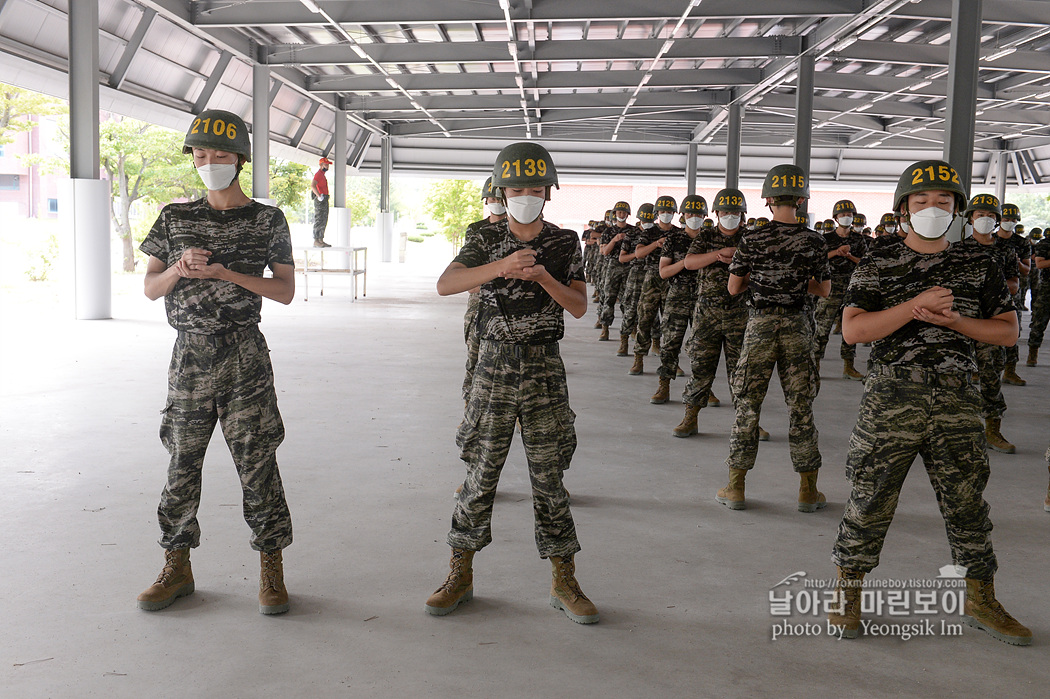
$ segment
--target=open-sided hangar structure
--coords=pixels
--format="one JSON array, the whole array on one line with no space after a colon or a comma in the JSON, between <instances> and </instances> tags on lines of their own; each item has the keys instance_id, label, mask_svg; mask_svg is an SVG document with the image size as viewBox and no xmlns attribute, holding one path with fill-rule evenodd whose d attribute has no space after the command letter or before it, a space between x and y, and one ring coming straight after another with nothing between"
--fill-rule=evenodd
<instances>
[{"instance_id":1,"label":"open-sided hangar structure","mask_svg":"<svg viewBox=\"0 0 1050 699\"><path fill-rule=\"evenodd\" d=\"M102 108L182 130L188 115L210 107L234 110L270 139L255 139L257 152L308 162L323 154L346 162L350 172L388 177L392 173L481 177L505 142L532 138L551 147L563 179L632 179L755 183L774 163L792 160L810 169L812 181L890 186L909 161L945 156L976 182L1002 192L1007 185L1049 185L1050 173L1050 0L702 0L331 0L100 0L97 4L64 0L0 0L0 59L5 81L71 98L75 165L78 114L94 115L89 92ZM347 169L336 168L335 204L341 207ZM255 182L255 196L267 196L268 184Z\"/></svg>"}]
</instances>

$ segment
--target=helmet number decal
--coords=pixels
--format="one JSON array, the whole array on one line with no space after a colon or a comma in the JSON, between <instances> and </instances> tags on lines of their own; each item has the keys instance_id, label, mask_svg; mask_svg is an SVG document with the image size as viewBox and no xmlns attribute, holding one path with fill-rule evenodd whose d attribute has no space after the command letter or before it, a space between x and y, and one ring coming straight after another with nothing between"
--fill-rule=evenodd
<instances>
[{"instance_id":1,"label":"helmet number decal","mask_svg":"<svg viewBox=\"0 0 1050 699\"><path fill-rule=\"evenodd\" d=\"M952 168L946 165L939 165L936 169L931 165L924 168L917 168L912 171L913 177L911 184L916 185L938 181L952 182L956 184L961 184L958 178L958 173ZM930 176L927 181L923 174L924 172Z\"/></svg>"},{"instance_id":2,"label":"helmet number decal","mask_svg":"<svg viewBox=\"0 0 1050 699\"><path fill-rule=\"evenodd\" d=\"M805 187L805 176L793 174L791 175L773 175L771 184L772 188L783 187L801 188Z\"/></svg>"},{"instance_id":3,"label":"helmet number decal","mask_svg":"<svg viewBox=\"0 0 1050 699\"><path fill-rule=\"evenodd\" d=\"M511 166L514 170L514 176L519 177L523 174L523 169L525 177L532 177L536 176L545 177L547 172L547 165L544 159L529 159L524 160L523 164L521 160L509 161L505 160L502 164L502 178L506 179L511 176ZM524 168L521 167L524 163Z\"/></svg>"},{"instance_id":4,"label":"helmet number decal","mask_svg":"<svg viewBox=\"0 0 1050 699\"><path fill-rule=\"evenodd\" d=\"M237 129L237 125L232 123L228 124L221 119L217 119L213 120L209 118L202 119L198 117L194 121L190 131L191 134L213 134L216 136L223 136L232 141L236 139Z\"/></svg>"},{"instance_id":5,"label":"helmet number decal","mask_svg":"<svg viewBox=\"0 0 1050 699\"><path fill-rule=\"evenodd\" d=\"M742 206L743 204L741 197L735 196L722 196L718 198L718 206ZM778 186L776 183L776 177L775 175L773 187Z\"/></svg>"}]
</instances>

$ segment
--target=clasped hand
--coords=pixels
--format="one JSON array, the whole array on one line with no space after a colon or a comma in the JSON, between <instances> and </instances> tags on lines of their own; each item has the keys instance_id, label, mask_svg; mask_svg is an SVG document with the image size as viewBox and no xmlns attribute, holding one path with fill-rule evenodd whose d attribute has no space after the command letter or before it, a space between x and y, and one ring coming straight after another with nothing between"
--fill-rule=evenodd
<instances>
[{"instance_id":1,"label":"clasped hand","mask_svg":"<svg viewBox=\"0 0 1050 699\"><path fill-rule=\"evenodd\" d=\"M547 273L543 265L536 264L536 250L529 248L524 248L509 255L503 259L503 268L499 276L505 278L538 281Z\"/></svg>"},{"instance_id":2,"label":"clasped hand","mask_svg":"<svg viewBox=\"0 0 1050 699\"><path fill-rule=\"evenodd\" d=\"M187 248L174 266L179 276L186 278L217 278L225 268L222 264L218 263L209 264L209 259L212 254L211 252L200 248Z\"/></svg>"},{"instance_id":3,"label":"clasped hand","mask_svg":"<svg viewBox=\"0 0 1050 699\"><path fill-rule=\"evenodd\" d=\"M950 290L939 286L934 286L914 298L913 315L914 319L933 324L943 326L949 325L959 318L959 314L953 310L954 296Z\"/></svg>"}]
</instances>

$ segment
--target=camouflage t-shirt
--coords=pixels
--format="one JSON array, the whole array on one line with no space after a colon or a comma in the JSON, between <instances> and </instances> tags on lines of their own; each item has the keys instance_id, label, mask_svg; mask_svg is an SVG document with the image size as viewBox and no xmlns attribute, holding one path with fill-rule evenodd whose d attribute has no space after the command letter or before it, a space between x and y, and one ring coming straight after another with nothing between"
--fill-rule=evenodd
<instances>
[{"instance_id":1,"label":"camouflage t-shirt","mask_svg":"<svg viewBox=\"0 0 1050 699\"><path fill-rule=\"evenodd\" d=\"M672 264L682 261L688 253L694 240L682 229L678 229L671 234L661 249L653 252L664 258L668 258ZM676 274L668 278L668 284L676 286L680 286L695 290L697 283L697 271L683 269Z\"/></svg>"},{"instance_id":2,"label":"camouflage t-shirt","mask_svg":"<svg viewBox=\"0 0 1050 699\"><path fill-rule=\"evenodd\" d=\"M1000 247L1011 250L1014 252L1019 261L1031 258L1031 245L1027 239L1013 233L1009 238L1003 238L997 235L994 239L995 244ZM1015 276L1019 276L1021 272L1019 265L1013 274L1007 275L1010 277Z\"/></svg>"},{"instance_id":3,"label":"camouflage t-shirt","mask_svg":"<svg viewBox=\"0 0 1050 699\"><path fill-rule=\"evenodd\" d=\"M827 248L827 253L844 245L850 245L850 254L859 258L863 257L868 246L869 238L851 230L845 238L832 231L823 235ZM829 263L832 279L841 280L850 276L857 265L845 256L837 256L829 259Z\"/></svg>"},{"instance_id":4,"label":"camouflage t-shirt","mask_svg":"<svg viewBox=\"0 0 1050 699\"><path fill-rule=\"evenodd\" d=\"M662 230L655 225L649 229L643 231L639 241L639 245L649 245L661 238L669 239L671 235L683 229L673 225L667 232ZM662 255L662 251L667 243L666 239L663 247L658 247L653 249L642 261L647 271L659 271L659 260Z\"/></svg>"},{"instance_id":5,"label":"camouflage t-shirt","mask_svg":"<svg viewBox=\"0 0 1050 699\"><path fill-rule=\"evenodd\" d=\"M778 307L800 310L804 307L810 278L822 282L828 279L830 274L825 243L819 234L801 224L773 222L761 228L747 232L743 237L729 267L729 273L741 277L750 273L748 305L760 309Z\"/></svg>"},{"instance_id":6,"label":"camouflage t-shirt","mask_svg":"<svg viewBox=\"0 0 1050 699\"><path fill-rule=\"evenodd\" d=\"M996 245L993 238L992 244L985 246L972 237L968 237L952 244L954 245L981 251L991 256L1004 279L1018 278L1019 261L1012 247L1008 246Z\"/></svg>"},{"instance_id":7,"label":"camouflage t-shirt","mask_svg":"<svg viewBox=\"0 0 1050 699\"><path fill-rule=\"evenodd\" d=\"M904 238L900 237L897 233L882 235L868 241L867 242L866 254L875 250L898 245L903 244Z\"/></svg>"},{"instance_id":8,"label":"camouflage t-shirt","mask_svg":"<svg viewBox=\"0 0 1050 699\"><path fill-rule=\"evenodd\" d=\"M737 306L745 303L747 292L734 296L730 295L727 287L729 276L729 264L717 261L697 271L698 285L698 298L701 303L722 306ZM723 235L718 228L701 229L688 250L688 254L706 254L729 247L739 247L744 230L741 226L734 234L729 236Z\"/></svg>"},{"instance_id":9,"label":"camouflage t-shirt","mask_svg":"<svg viewBox=\"0 0 1050 699\"><path fill-rule=\"evenodd\" d=\"M622 247L623 241L627 239L633 227L629 225L623 228L613 225L611 226L606 226L601 235L599 245L603 247L611 242L615 236L622 232L625 233L625 237L621 240L620 244L614 246L608 255L605 256L609 265L615 267L624 266L628 264L619 262L619 257Z\"/></svg>"},{"instance_id":10,"label":"camouflage t-shirt","mask_svg":"<svg viewBox=\"0 0 1050 699\"><path fill-rule=\"evenodd\" d=\"M1039 257L1045 260L1050 258L1050 237L1045 237L1033 246L1032 258L1031 262L1033 270L1035 269L1035 257ZM1050 283L1050 268L1045 268L1041 270L1040 278L1042 283Z\"/></svg>"},{"instance_id":11,"label":"camouflage t-shirt","mask_svg":"<svg viewBox=\"0 0 1050 699\"><path fill-rule=\"evenodd\" d=\"M929 254L916 252L906 245L889 246L870 251L853 274L844 301L845 305L873 312L884 310L906 302L933 286L940 286L950 290L954 297L953 309L961 315L972 318L989 318L1013 310L1004 278L990 255L972 245L956 244L941 252ZM912 320L893 333L872 343L870 358L874 363L952 374L976 372L975 341L954 330L922 321Z\"/></svg>"},{"instance_id":12,"label":"camouflage t-shirt","mask_svg":"<svg viewBox=\"0 0 1050 699\"><path fill-rule=\"evenodd\" d=\"M470 241L473 236L476 236L478 230L489 223L488 218L482 219L472 223L467 226L464 232L464 244Z\"/></svg>"},{"instance_id":13,"label":"camouflage t-shirt","mask_svg":"<svg viewBox=\"0 0 1050 699\"><path fill-rule=\"evenodd\" d=\"M619 254L634 254L637 246L641 244L646 244L647 236L647 231L639 226L630 226L626 229L621 229L627 232L625 236L621 241L619 249ZM644 259L634 258L625 264L633 268L643 268L645 263Z\"/></svg>"},{"instance_id":14,"label":"camouflage t-shirt","mask_svg":"<svg viewBox=\"0 0 1050 699\"><path fill-rule=\"evenodd\" d=\"M554 300L538 282L497 277L481 286L478 324L481 339L514 344L545 344L559 341L564 336L564 308ZM578 236L574 231L556 228L546 221L537 237L527 243L521 241L511 233L505 220L478 228L476 237L464 244L454 261L469 267L478 267L504 258L520 249L531 248L536 251L536 264L541 265L559 282L569 286L571 281L584 281L582 255Z\"/></svg>"},{"instance_id":15,"label":"camouflage t-shirt","mask_svg":"<svg viewBox=\"0 0 1050 699\"><path fill-rule=\"evenodd\" d=\"M166 205L139 249L145 254L159 259L169 267L177 262L187 248L201 248L211 252L210 264L220 263L230 270L262 278L265 267L273 269L275 264L294 265L288 224L281 209L255 202L230 210L215 210L203 198L196 201ZM232 282L214 279L180 278L164 299L169 324L178 330L201 334L218 335L252 326L260 322L262 297Z\"/></svg>"}]
</instances>

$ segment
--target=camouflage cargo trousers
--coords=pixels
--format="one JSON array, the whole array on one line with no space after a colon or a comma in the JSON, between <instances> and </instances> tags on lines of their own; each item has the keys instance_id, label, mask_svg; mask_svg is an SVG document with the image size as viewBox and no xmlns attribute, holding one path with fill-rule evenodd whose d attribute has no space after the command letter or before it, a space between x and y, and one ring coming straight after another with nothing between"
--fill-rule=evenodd
<instances>
[{"instance_id":1,"label":"camouflage cargo trousers","mask_svg":"<svg viewBox=\"0 0 1050 699\"><path fill-rule=\"evenodd\" d=\"M1005 413L1007 408L1001 388L1002 384L1002 376L1005 364L1005 348L998 345L976 342L976 352L981 400L981 416L986 419L991 418L1001 418Z\"/></svg>"},{"instance_id":2,"label":"camouflage cargo trousers","mask_svg":"<svg viewBox=\"0 0 1050 699\"><path fill-rule=\"evenodd\" d=\"M641 294L642 285L645 275L644 267L638 266L631 266L624 284L621 301L621 306L623 315L620 327L620 336L629 336L637 330L638 322L638 306Z\"/></svg>"},{"instance_id":3,"label":"camouflage cargo trousers","mask_svg":"<svg viewBox=\"0 0 1050 699\"><path fill-rule=\"evenodd\" d=\"M464 402L468 399L475 366L478 358L479 339L477 323L480 301L480 293L469 293L466 311L464 317L464 338L467 350L467 356L465 368L465 376L461 391Z\"/></svg>"},{"instance_id":4,"label":"camouflage cargo trousers","mask_svg":"<svg viewBox=\"0 0 1050 699\"><path fill-rule=\"evenodd\" d=\"M834 325L842 319L844 295L849 282L848 278L833 278L831 292L828 297L818 299L816 303L815 320L814 355L818 364L824 357L825 351ZM847 344L843 338L840 344L840 357L844 360L852 362L856 356L856 344Z\"/></svg>"},{"instance_id":5,"label":"camouflage cargo trousers","mask_svg":"<svg viewBox=\"0 0 1050 699\"><path fill-rule=\"evenodd\" d=\"M989 506L982 496L990 473L979 412L980 396L966 377L896 369L875 364L867 379L855 428L850 437L846 471L852 489L838 531L831 560L843 568L867 572L875 568L907 474L917 454L921 456L944 520L954 564L967 567L967 577L991 581L997 567L990 537Z\"/></svg>"},{"instance_id":6,"label":"camouflage cargo trousers","mask_svg":"<svg viewBox=\"0 0 1050 699\"><path fill-rule=\"evenodd\" d=\"M595 305L595 312L598 320L600 323L602 314L605 295L605 288L606 272L608 267L607 258L599 253L596 257L595 264L595 268L593 284L597 293L597 297Z\"/></svg>"},{"instance_id":7,"label":"camouflage cargo trousers","mask_svg":"<svg viewBox=\"0 0 1050 699\"><path fill-rule=\"evenodd\" d=\"M480 550L491 542L491 519L497 484L519 421L532 489L536 542L541 557L567 557L580 550L566 492L562 482L563 471L568 468L577 443L574 425L575 415L569 406L565 372L557 344L530 346L501 344L483 339L464 420L460 425L456 440L467 468L466 478L458 496L447 541L454 548Z\"/></svg>"},{"instance_id":8,"label":"camouflage cargo trousers","mask_svg":"<svg viewBox=\"0 0 1050 699\"><path fill-rule=\"evenodd\" d=\"M1029 331L1028 346L1037 348L1041 346L1047 325L1050 320L1050 284L1044 280L1032 295L1032 310Z\"/></svg>"},{"instance_id":9,"label":"camouflage cargo trousers","mask_svg":"<svg viewBox=\"0 0 1050 699\"><path fill-rule=\"evenodd\" d=\"M726 462L729 468L750 469L754 466L758 449L758 428L761 409L774 368L777 370L789 412L789 446L794 471L809 472L821 467L817 430L814 423L812 408L815 393L812 333L803 311L775 308L750 311L738 362L731 376L730 383L736 407L736 416L730 439L730 452Z\"/></svg>"},{"instance_id":10,"label":"camouflage cargo trousers","mask_svg":"<svg viewBox=\"0 0 1050 699\"><path fill-rule=\"evenodd\" d=\"M706 407L721 355L725 355L727 377L730 381L731 398L733 388L731 380L738 363L748 319L747 306L737 305L727 308L720 305L701 302L696 303L692 319L693 330L685 348L691 360L691 377L683 393L683 402L687 405L702 409Z\"/></svg>"},{"instance_id":11,"label":"camouflage cargo trousers","mask_svg":"<svg viewBox=\"0 0 1050 699\"><path fill-rule=\"evenodd\" d=\"M1018 326L1018 337L1020 337L1020 331L1022 320L1022 313L1021 309L1023 301L1023 293L1019 293L1012 296L1017 318ZM1015 345L1005 348L1006 360L1006 365L1016 365L1019 360L1019 351L1017 345Z\"/></svg>"},{"instance_id":12,"label":"camouflage cargo trousers","mask_svg":"<svg viewBox=\"0 0 1050 699\"><path fill-rule=\"evenodd\" d=\"M162 548L171 549L199 546L200 532L197 515L200 499L203 460L216 423L219 422L239 476L243 494L243 515L252 532L250 542L254 550L271 551L285 548L292 543L292 524L274 452L286 434L278 408L268 347L257 325L243 331L215 336L179 332L169 367L167 403L162 416L160 439L171 455L166 483L158 509Z\"/></svg>"},{"instance_id":13,"label":"camouflage cargo trousers","mask_svg":"<svg viewBox=\"0 0 1050 699\"><path fill-rule=\"evenodd\" d=\"M636 340L634 354L648 355L653 339L660 339L660 320L668 287L668 283L666 279L661 278L657 270L647 269L644 274L638 301L638 315Z\"/></svg>"},{"instance_id":14,"label":"camouflage cargo trousers","mask_svg":"<svg viewBox=\"0 0 1050 699\"><path fill-rule=\"evenodd\" d=\"M689 325L696 300L696 285L670 283L664 301L662 323L661 364L657 372L659 377L674 380L677 376L677 369L679 365L681 351L686 332ZM687 275L692 272L682 272Z\"/></svg>"},{"instance_id":15,"label":"camouflage cargo trousers","mask_svg":"<svg viewBox=\"0 0 1050 699\"><path fill-rule=\"evenodd\" d=\"M614 320L615 306L619 300L622 316L626 313L625 299L626 293L626 282L628 278L629 266L610 260L606 262L603 287L603 297L601 305L601 313L599 319L602 325L611 326Z\"/></svg>"}]
</instances>

